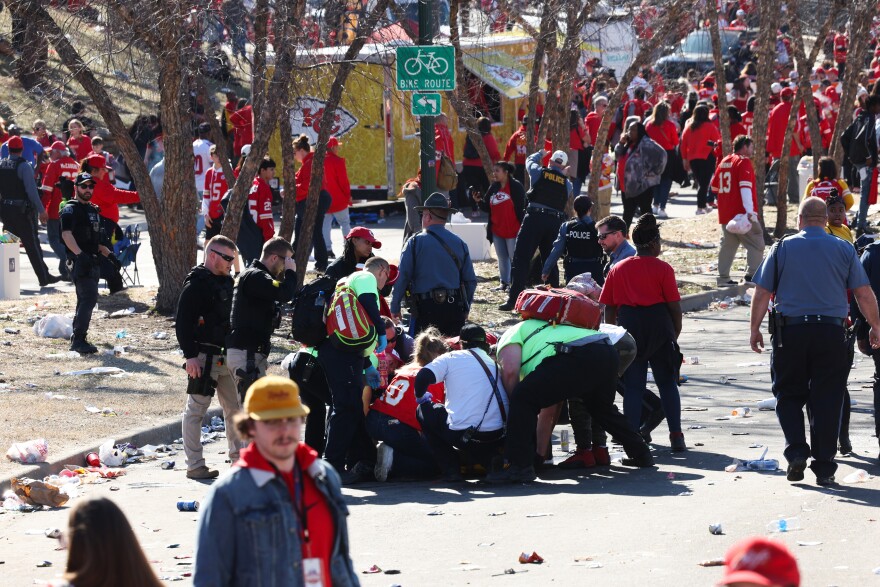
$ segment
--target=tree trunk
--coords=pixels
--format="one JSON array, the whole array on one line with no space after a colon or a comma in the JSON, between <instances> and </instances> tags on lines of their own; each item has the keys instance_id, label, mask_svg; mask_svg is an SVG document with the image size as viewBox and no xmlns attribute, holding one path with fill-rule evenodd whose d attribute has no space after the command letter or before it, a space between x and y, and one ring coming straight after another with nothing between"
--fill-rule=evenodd
<instances>
[{"instance_id":1,"label":"tree trunk","mask_svg":"<svg viewBox=\"0 0 880 587\"><path fill-rule=\"evenodd\" d=\"M659 21L659 26L654 36L643 44L635 58L620 80L618 86L610 96L608 106L599 128L590 167L589 196L594 202L598 202L599 181L601 177L601 161L603 154L608 151L607 136L613 116L618 107L621 103L627 87L635 76L639 69L649 62L660 43L664 41L673 42L679 39L683 32L679 21L690 7L690 3L683 0L677 0L668 6L666 13Z\"/></svg>"},{"instance_id":2,"label":"tree trunk","mask_svg":"<svg viewBox=\"0 0 880 587\"><path fill-rule=\"evenodd\" d=\"M728 156L732 151L732 138L730 134L730 121L727 104L726 78L719 30L717 6L715 0L706 2L707 13L709 21L709 30L714 61L714 71L716 82L716 91L718 99L718 104L721 134L722 138L722 156Z\"/></svg>"},{"instance_id":3,"label":"tree trunk","mask_svg":"<svg viewBox=\"0 0 880 587\"><path fill-rule=\"evenodd\" d=\"M390 0L379 0L365 19L359 19L355 38L347 50L343 60L339 65L320 121L317 145L312 163L312 171L301 229L301 234L297 234L297 248L295 252L295 258L298 269L297 275L298 285L302 285L305 276L309 251L311 249L313 233L323 175L323 169L328 140L331 132L333 120L347 79L355 64L355 58L366 42L368 34L374 30L377 22L386 9Z\"/></svg>"},{"instance_id":4,"label":"tree trunk","mask_svg":"<svg viewBox=\"0 0 880 587\"><path fill-rule=\"evenodd\" d=\"M207 87L203 76L198 83L198 91L202 97L203 103L205 110L205 118L211 128L211 136L212 140L216 146L216 151L220 156L221 166L228 187L234 185L235 181L234 171L231 163L226 155L229 151L228 143L221 129L221 118L219 118L213 102L212 97L207 94Z\"/></svg>"},{"instance_id":5,"label":"tree trunk","mask_svg":"<svg viewBox=\"0 0 880 587\"><path fill-rule=\"evenodd\" d=\"M526 128L526 138L528 151L537 150L539 143L543 149L543 139L538 143L537 138L537 107L540 91L540 79L546 55L551 42L555 43L556 35L555 14L552 2L545 2L540 24L539 35L536 39L536 45L530 80L527 113L529 123ZM527 173L525 189L530 189L530 179Z\"/></svg>"},{"instance_id":6,"label":"tree trunk","mask_svg":"<svg viewBox=\"0 0 880 587\"><path fill-rule=\"evenodd\" d=\"M847 66L840 103L841 107L832 139L831 154L840 170L844 154L840 141L840 137L843 132L852 122L851 110L855 100L858 72L862 70L868 47L868 39L874 11L856 5L850 4L851 23L853 23L849 50L847 56Z\"/></svg>"},{"instance_id":7,"label":"tree trunk","mask_svg":"<svg viewBox=\"0 0 880 587\"><path fill-rule=\"evenodd\" d=\"M38 28L27 22L27 18L23 15L18 17L13 13L13 18L21 18L24 22L20 35L21 45L15 49L20 50L20 55L15 61L15 72L16 78L25 90L32 90L40 83L48 60L48 45L45 36L41 34Z\"/></svg>"},{"instance_id":8,"label":"tree trunk","mask_svg":"<svg viewBox=\"0 0 880 587\"><path fill-rule=\"evenodd\" d=\"M256 0L254 11L254 47L251 68L251 87L253 115L255 121L261 118L266 97L265 86L267 82L266 75L266 58L268 42L268 21L270 13L269 0ZM276 46L280 40L276 39Z\"/></svg>"},{"instance_id":9,"label":"tree trunk","mask_svg":"<svg viewBox=\"0 0 880 587\"><path fill-rule=\"evenodd\" d=\"M284 196L282 202L282 215L279 236L292 242L292 238L295 221L295 206L296 202L295 155L293 144L292 128L290 122L290 111L285 109L278 125L280 135L282 162L282 170L284 186Z\"/></svg>"},{"instance_id":10,"label":"tree trunk","mask_svg":"<svg viewBox=\"0 0 880 587\"><path fill-rule=\"evenodd\" d=\"M800 94L795 94L787 123L779 165L777 196L777 215L774 236L779 239L784 235L787 227L788 181L797 181L797 177L789 177L790 148L794 139L794 130L796 126L801 100Z\"/></svg>"},{"instance_id":11,"label":"tree trunk","mask_svg":"<svg viewBox=\"0 0 880 587\"><path fill-rule=\"evenodd\" d=\"M766 232L766 224L763 214L765 183L767 169L766 136L769 116L769 88L773 79L775 55L775 37L778 24L779 12L774 4L769 2L763 2L758 5L760 12L760 21L767 24L762 29L759 38L759 45L757 69L758 70L756 99L752 132L752 138L754 142L754 154L752 160L756 178L756 185L758 205L758 213L761 224L765 227L765 240L770 239Z\"/></svg>"}]
</instances>

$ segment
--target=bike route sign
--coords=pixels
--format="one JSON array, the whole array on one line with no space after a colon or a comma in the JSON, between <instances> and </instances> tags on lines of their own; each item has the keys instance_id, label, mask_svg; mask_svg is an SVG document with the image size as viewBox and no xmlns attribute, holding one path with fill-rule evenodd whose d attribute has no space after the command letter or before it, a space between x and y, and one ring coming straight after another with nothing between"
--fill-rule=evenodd
<instances>
[{"instance_id":1,"label":"bike route sign","mask_svg":"<svg viewBox=\"0 0 880 587\"><path fill-rule=\"evenodd\" d=\"M438 116L442 108L442 99L440 93L420 93L412 95L411 112L413 116Z\"/></svg>"},{"instance_id":2,"label":"bike route sign","mask_svg":"<svg viewBox=\"0 0 880 587\"><path fill-rule=\"evenodd\" d=\"M396 61L397 89L404 91L443 91L455 89L455 77L454 50L453 46L431 45L429 46L405 46L396 48Z\"/></svg>"}]
</instances>

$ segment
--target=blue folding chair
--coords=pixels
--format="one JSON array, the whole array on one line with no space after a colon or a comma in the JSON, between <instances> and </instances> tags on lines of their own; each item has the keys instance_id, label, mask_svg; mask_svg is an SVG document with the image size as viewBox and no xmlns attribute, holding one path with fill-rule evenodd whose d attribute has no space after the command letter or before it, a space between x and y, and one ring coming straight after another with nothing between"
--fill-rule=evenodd
<instances>
[{"instance_id":1,"label":"blue folding chair","mask_svg":"<svg viewBox=\"0 0 880 587\"><path fill-rule=\"evenodd\" d=\"M136 258L141 244L137 242L133 242L116 254L121 266L120 271L124 282L131 286L140 285L138 268Z\"/></svg>"}]
</instances>

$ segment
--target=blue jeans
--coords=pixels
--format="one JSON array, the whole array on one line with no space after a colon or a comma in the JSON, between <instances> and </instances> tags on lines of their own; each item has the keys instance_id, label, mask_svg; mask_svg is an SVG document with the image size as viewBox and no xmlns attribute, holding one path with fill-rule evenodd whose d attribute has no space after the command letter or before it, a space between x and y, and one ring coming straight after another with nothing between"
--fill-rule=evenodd
<instances>
[{"instance_id":1,"label":"blue jeans","mask_svg":"<svg viewBox=\"0 0 880 587\"><path fill-rule=\"evenodd\" d=\"M663 360L656 361L636 358L623 374L624 392L624 413L629 423L634 430L639 430L641 417L642 403L647 381L647 369L650 364L666 416L670 433L681 432L680 412L681 406L675 371L670 366L668 362Z\"/></svg>"},{"instance_id":2,"label":"blue jeans","mask_svg":"<svg viewBox=\"0 0 880 587\"><path fill-rule=\"evenodd\" d=\"M654 189L653 204L661 209L665 209L668 199L672 184L673 183L671 178L662 177L659 184Z\"/></svg>"},{"instance_id":3,"label":"blue jeans","mask_svg":"<svg viewBox=\"0 0 880 587\"><path fill-rule=\"evenodd\" d=\"M859 208L855 223L857 229L864 229L867 224L867 219L869 204L869 197L871 186L871 181L873 177L873 168L866 166L857 166L855 169L855 174L860 183L860 193Z\"/></svg>"},{"instance_id":4,"label":"blue jeans","mask_svg":"<svg viewBox=\"0 0 880 587\"><path fill-rule=\"evenodd\" d=\"M573 193L574 197L579 196L583 182L580 178L574 177L569 177L569 181L572 183L573 189Z\"/></svg>"},{"instance_id":5,"label":"blue jeans","mask_svg":"<svg viewBox=\"0 0 880 587\"><path fill-rule=\"evenodd\" d=\"M511 278L511 262L515 248L516 238L503 238L493 234L493 241L498 259L501 283L509 285Z\"/></svg>"},{"instance_id":6,"label":"blue jeans","mask_svg":"<svg viewBox=\"0 0 880 587\"><path fill-rule=\"evenodd\" d=\"M394 450L391 474L400 477L429 477L436 476L440 471L432 456L429 445L424 437L415 429L386 414L371 410L366 417L366 429L371 438L383 442Z\"/></svg>"}]
</instances>

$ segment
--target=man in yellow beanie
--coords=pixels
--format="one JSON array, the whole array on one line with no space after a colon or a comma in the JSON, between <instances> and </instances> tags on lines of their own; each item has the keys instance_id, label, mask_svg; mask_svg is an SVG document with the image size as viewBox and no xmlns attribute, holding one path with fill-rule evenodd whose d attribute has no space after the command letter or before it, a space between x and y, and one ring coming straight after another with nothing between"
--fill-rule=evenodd
<instances>
[{"instance_id":1,"label":"man in yellow beanie","mask_svg":"<svg viewBox=\"0 0 880 587\"><path fill-rule=\"evenodd\" d=\"M243 411L234 417L235 429L244 441L251 441L232 468L211 487L201 509L195 559L194 585L228 586L255 583L277 585L359 585L349 554L346 519L348 512L342 497L339 475L326 461L321 460L313 449L300 441L304 417L310 411L301 402L298 385L287 378L267 375L253 383L246 393ZM258 551L266 556L253 557Z\"/></svg>"}]
</instances>

